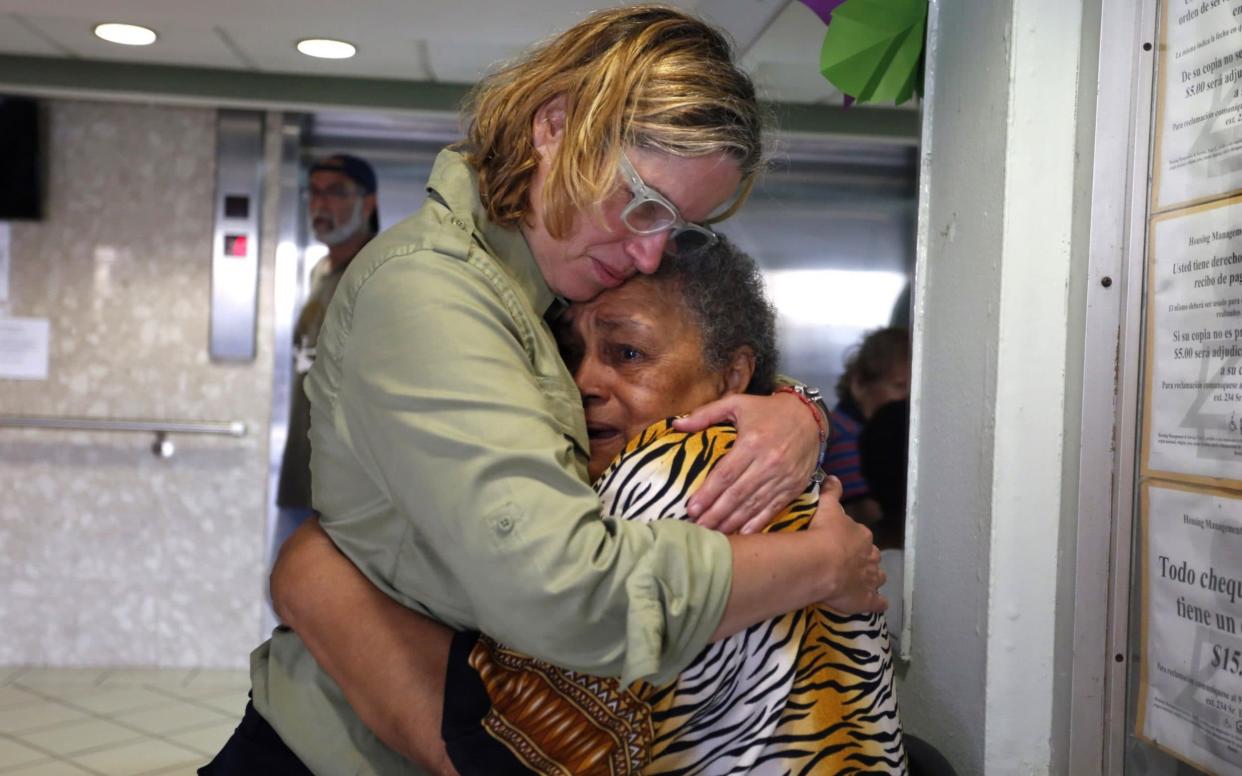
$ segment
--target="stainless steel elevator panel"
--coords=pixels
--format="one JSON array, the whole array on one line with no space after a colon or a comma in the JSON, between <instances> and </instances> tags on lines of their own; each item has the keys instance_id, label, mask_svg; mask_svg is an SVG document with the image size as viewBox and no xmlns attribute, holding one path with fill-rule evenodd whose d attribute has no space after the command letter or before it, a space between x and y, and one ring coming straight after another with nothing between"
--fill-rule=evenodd
<instances>
[{"instance_id":1,"label":"stainless steel elevator panel","mask_svg":"<svg viewBox=\"0 0 1242 776\"><path fill-rule=\"evenodd\" d=\"M220 110L217 123L217 163L212 268L210 329L210 357L216 361L251 361L256 355L256 320L257 316L259 239L263 162L263 115L257 112Z\"/></svg>"}]
</instances>

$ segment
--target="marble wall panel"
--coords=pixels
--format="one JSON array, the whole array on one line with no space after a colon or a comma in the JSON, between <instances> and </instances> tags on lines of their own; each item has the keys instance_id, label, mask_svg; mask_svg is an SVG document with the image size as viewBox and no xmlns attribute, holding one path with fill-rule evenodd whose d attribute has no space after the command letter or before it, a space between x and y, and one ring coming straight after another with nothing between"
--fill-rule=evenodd
<instances>
[{"instance_id":1,"label":"marble wall panel","mask_svg":"<svg viewBox=\"0 0 1242 776\"><path fill-rule=\"evenodd\" d=\"M151 435L0 429L0 591L0 665L243 667L258 640L263 587L267 452L272 374L271 297L274 219L267 219L262 242L258 355L252 363L213 364L207 355L215 152L215 112L209 109L54 100L46 101L49 198L43 222L13 222L9 315L49 318L51 333L49 377L46 381L0 380L0 414L245 421L250 433L241 439L173 435L177 453L168 460L151 455Z\"/></svg>"}]
</instances>

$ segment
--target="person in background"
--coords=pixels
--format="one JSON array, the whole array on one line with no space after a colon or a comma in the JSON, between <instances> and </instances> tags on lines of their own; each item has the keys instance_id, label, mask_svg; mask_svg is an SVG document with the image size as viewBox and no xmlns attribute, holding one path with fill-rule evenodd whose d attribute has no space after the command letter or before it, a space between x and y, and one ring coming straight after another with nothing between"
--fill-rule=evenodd
<instances>
[{"instance_id":1,"label":"person in background","mask_svg":"<svg viewBox=\"0 0 1242 776\"><path fill-rule=\"evenodd\" d=\"M883 405L873 413L864 426L858 440L861 471L869 490L869 497L879 506L880 518L871 525L876 545L881 549L881 564L887 574L882 592L893 605L888 616L891 636L895 643L900 639L903 623L904 550L909 436L909 398ZM899 645L894 643L894 651L899 652Z\"/></svg>"},{"instance_id":2,"label":"person in background","mask_svg":"<svg viewBox=\"0 0 1242 776\"><path fill-rule=\"evenodd\" d=\"M277 495L278 517L271 550L271 563L287 537L312 513L310 475L310 405L304 390L304 380L314 361L318 337L328 305L347 266L359 252L379 231L376 176L370 164L355 156L340 154L319 159L309 169L307 214L315 238L328 247L328 254L312 271L310 291L296 322L294 333L294 378L291 394L287 439L282 458Z\"/></svg>"},{"instance_id":3,"label":"person in background","mask_svg":"<svg viewBox=\"0 0 1242 776\"><path fill-rule=\"evenodd\" d=\"M861 468L859 449L859 437L865 424L881 406L909 398L911 377L911 351L908 330L899 328L883 328L868 334L846 362L846 367L836 386L838 400L829 417L830 432L823 470L839 478L843 486L842 503L849 515L869 527L879 521L882 515L880 504L871 496Z\"/></svg>"},{"instance_id":4,"label":"person in background","mask_svg":"<svg viewBox=\"0 0 1242 776\"><path fill-rule=\"evenodd\" d=\"M879 505L881 516L878 523L872 526L876 544L881 550L901 550L904 546L905 530L910 404L908 398L886 404L875 411L864 427L858 441L862 473L869 489L869 494Z\"/></svg>"}]
</instances>

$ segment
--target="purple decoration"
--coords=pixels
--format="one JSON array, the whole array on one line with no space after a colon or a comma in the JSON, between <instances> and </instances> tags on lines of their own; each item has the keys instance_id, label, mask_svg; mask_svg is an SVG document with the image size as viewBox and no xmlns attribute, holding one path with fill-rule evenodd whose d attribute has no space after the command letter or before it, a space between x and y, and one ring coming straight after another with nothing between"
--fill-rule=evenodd
<instances>
[{"instance_id":1,"label":"purple decoration","mask_svg":"<svg viewBox=\"0 0 1242 776\"><path fill-rule=\"evenodd\" d=\"M830 24L831 19L831 15L835 9L847 0L801 0L801 2L817 14L826 25Z\"/></svg>"}]
</instances>

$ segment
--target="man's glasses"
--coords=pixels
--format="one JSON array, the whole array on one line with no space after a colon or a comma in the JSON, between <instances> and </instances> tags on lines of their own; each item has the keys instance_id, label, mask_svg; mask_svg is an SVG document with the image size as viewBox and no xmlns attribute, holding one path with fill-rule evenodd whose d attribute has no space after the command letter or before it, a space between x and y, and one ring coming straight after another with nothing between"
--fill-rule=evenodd
<instances>
[{"instance_id":1,"label":"man's glasses","mask_svg":"<svg viewBox=\"0 0 1242 776\"><path fill-rule=\"evenodd\" d=\"M302 191L304 198L309 201L316 198L342 201L357 196L362 192L359 189L339 183L334 183L323 188L319 188L312 185L309 186Z\"/></svg>"},{"instance_id":2,"label":"man's glasses","mask_svg":"<svg viewBox=\"0 0 1242 776\"><path fill-rule=\"evenodd\" d=\"M717 235L708 228L685 220L674 204L644 182L623 152L619 158L620 171L633 196L622 212L621 218L626 227L636 234L647 235L669 230L671 233L664 252L674 256L685 256L697 254L712 246L717 240Z\"/></svg>"}]
</instances>

